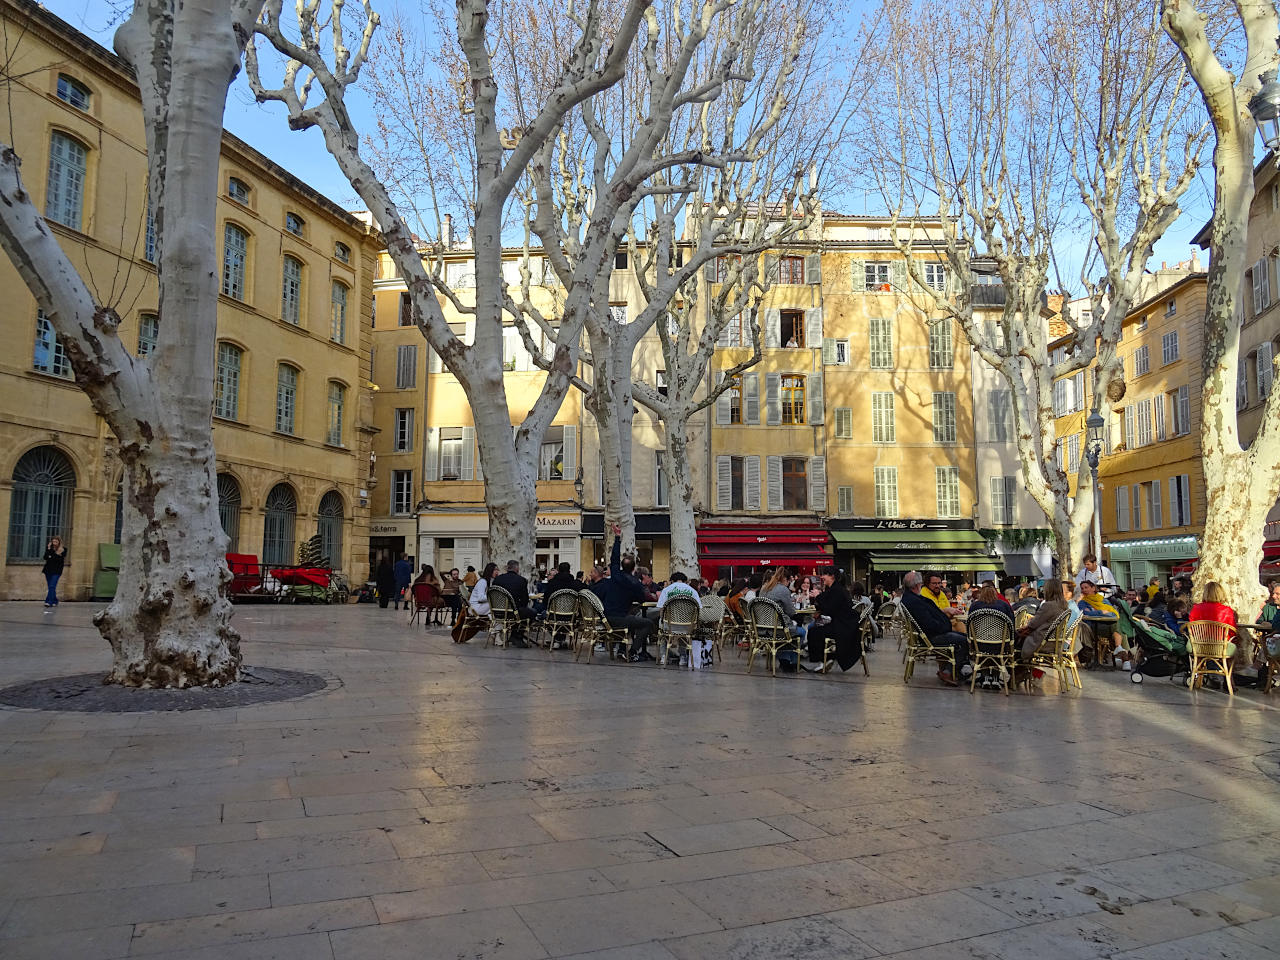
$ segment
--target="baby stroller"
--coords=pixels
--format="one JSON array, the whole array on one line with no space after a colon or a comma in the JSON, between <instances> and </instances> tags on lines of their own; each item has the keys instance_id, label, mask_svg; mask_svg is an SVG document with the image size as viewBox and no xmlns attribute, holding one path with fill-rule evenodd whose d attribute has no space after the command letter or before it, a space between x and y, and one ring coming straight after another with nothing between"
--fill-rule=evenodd
<instances>
[{"instance_id":1,"label":"baby stroller","mask_svg":"<svg viewBox=\"0 0 1280 960\"><path fill-rule=\"evenodd\" d=\"M1136 616L1131 619L1134 630L1134 644L1141 654L1131 674L1132 683L1142 683L1144 676L1161 677L1170 677L1172 682L1178 683L1178 676L1188 674L1190 667L1185 639L1172 631L1149 620Z\"/></svg>"}]
</instances>

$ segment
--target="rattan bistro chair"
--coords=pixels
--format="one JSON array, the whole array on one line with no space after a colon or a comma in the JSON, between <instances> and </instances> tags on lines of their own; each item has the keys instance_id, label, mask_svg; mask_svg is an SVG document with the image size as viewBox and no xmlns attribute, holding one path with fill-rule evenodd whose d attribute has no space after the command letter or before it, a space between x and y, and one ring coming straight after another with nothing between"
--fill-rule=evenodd
<instances>
[{"instance_id":1,"label":"rattan bistro chair","mask_svg":"<svg viewBox=\"0 0 1280 960\"><path fill-rule=\"evenodd\" d=\"M908 611L905 605L900 605L900 623L906 639L906 648L904 652L904 683L909 683L917 663L924 663L932 659L937 663L940 669L946 665L954 678L957 668L953 647L947 646L934 646L929 638Z\"/></svg>"},{"instance_id":2,"label":"rattan bistro chair","mask_svg":"<svg viewBox=\"0 0 1280 960\"><path fill-rule=\"evenodd\" d=\"M698 635L705 641L710 643L715 657L722 662L722 641L726 628L725 620L727 612L727 607L722 597L709 595L701 599L701 609L699 615Z\"/></svg>"},{"instance_id":3,"label":"rattan bistro chair","mask_svg":"<svg viewBox=\"0 0 1280 960\"><path fill-rule=\"evenodd\" d=\"M577 631L575 637L575 661L578 661L584 648L589 662L597 642L603 644L610 659L616 657L625 661L627 647L630 641L629 631L624 628L615 628L610 625L605 615L600 599L592 592L585 589L577 593ZM618 646L622 648L621 652L616 651Z\"/></svg>"},{"instance_id":4,"label":"rattan bistro chair","mask_svg":"<svg viewBox=\"0 0 1280 960\"><path fill-rule=\"evenodd\" d=\"M994 672L1007 696L1013 679L1015 664L1015 642L1014 622L1010 617L998 611L986 609L980 609L969 614L967 621L967 632L969 639L973 671L971 675L970 692L974 692L979 673L985 670Z\"/></svg>"},{"instance_id":5,"label":"rattan bistro chair","mask_svg":"<svg viewBox=\"0 0 1280 960\"><path fill-rule=\"evenodd\" d=\"M1188 682L1192 690L1197 689L1207 676L1223 676L1229 695L1234 695L1232 679L1235 629L1230 625L1216 621L1195 620L1189 623L1186 628L1187 644L1191 667Z\"/></svg>"},{"instance_id":6,"label":"rattan bistro chair","mask_svg":"<svg viewBox=\"0 0 1280 960\"><path fill-rule=\"evenodd\" d=\"M673 655L678 661L683 652L691 654L694 634L698 627L700 614L699 602L691 597L678 595L669 597L661 610L658 622L657 635L659 647L659 661L665 665Z\"/></svg>"},{"instance_id":7,"label":"rattan bistro chair","mask_svg":"<svg viewBox=\"0 0 1280 960\"><path fill-rule=\"evenodd\" d=\"M498 585L490 584L488 594L490 609L490 620L488 634L488 642L505 648L519 622L519 613L514 599L508 591Z\"/></svg>"},{"instance_id":8,"label":"rattan bistro chair","mask_svg":"<svg viewBox=\"0 0 1280 960\"><path fill-rule=\"evenodd\" d=\"M1059 682L1059 693L1065 692L1072 683L1082 689L1077 660L1073 649L1080 622L1071 623L1070 611L1065 611L1052 622L1040 647L1032 653L1029 663L1029 667L1056 672ZM1029 688L1032 681L1032 670L1027 670L1022 681Z\"/></svg>"},{"instance_id":9,"label":"rattan bistro chair","mask_svg":"<svg viewBox=\"0 0 1280 960\"><path fill-rule=\"evenodd\" d=\"M548 597L544 619L540 623L539 643L545 641L548 650L553 650L557 634L563 634L567 642L571 645L577 628L578 608L578 591L570 589L562 589L554 592Z\"/></svg>"},{"instance_id":10,"label":"rattan bistro chair","mask_svg":"<svg viewBox=\"0 0 1280 960\"><path fill-rule=\"evenodd\" d=\"M772 675L776 676L778 652L789 645L795 646L795 639L790 635L788 618L780 605L775 601L757 597L748 603L748 621L750 636L750 649L746 673L750 673L757 653L767 657Z\"/></svg>"},{"instance_id":11,"label":"rattan bistro chair","mask_svg":"<svg viewBox=\"0 0 1280 960\"><path fill-rule=\"evenodd\" d=\"M899 604L888 602L884 602L874 617L880 629L880 637L886 641L891 638L896 640L898 650L902 649L904 632L899 614Z\"/></svg>"}]
</instances>

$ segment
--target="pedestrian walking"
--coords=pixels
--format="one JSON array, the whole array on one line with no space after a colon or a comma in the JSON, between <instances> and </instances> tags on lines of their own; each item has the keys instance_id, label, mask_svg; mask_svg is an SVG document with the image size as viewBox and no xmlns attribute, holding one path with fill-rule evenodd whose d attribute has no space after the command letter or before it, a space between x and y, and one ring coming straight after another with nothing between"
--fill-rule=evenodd
<instances>
[{"instance_id":1,"label":"pedestrian walking","mask_svg":"<svg viewBox=\"0 0 1280 960\"><path fill-rule=\"evenodd\" d=\"M56 592L57 585L65 567L66 552L60 537L55 536L50 539L44 555L42 571L45 577L47 585L47 593L44 606L50 608L57 606L59 602Z\"/></svg>"},{"instance_id":2,"label":"pedestrian walking","mask_svg":"<svg viewBox=\"0 0 1280 960\"><path fill-rule=\"evenodd\" d=\"M378 596L378 601L380 608L387 608L393 596L396 592L396 578L394 569L389 557L384 556L380 561L376 571L375 578Z\"/></svg>"},{"instance_id":3,"label":"pedestrian walking","mask_svg":"<svg viewBox=\"0 0 1280 960\"><path fill-rule=\"evenodd\" d=\"M395 610L399 610L399 605L402 599L408 608L412 598L405 595L411 585L413 577L413 566L406 554L402 554L394 566Z\"/></svg>"}]
</instances>

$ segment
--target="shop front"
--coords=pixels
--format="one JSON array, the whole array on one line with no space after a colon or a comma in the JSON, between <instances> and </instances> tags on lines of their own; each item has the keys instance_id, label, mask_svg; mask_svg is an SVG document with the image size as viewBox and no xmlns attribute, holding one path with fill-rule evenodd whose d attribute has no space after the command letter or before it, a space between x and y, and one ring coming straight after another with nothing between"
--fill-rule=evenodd
<instances>
[{"instance_id":1,"label":"shop front","mask_svg":"<svg viewBox=\"0 0 1280 960\"><path fill-rule=\"evenodd\" d=\"M950 579L961 578L976 581L1002 571L1001 562L987 553L987 542L970 521L903 518L899 519L833 519L828 523L840 563L857 580L895 586L906 571L937 572Z\"/></svg>"},{"instance_id":2,"label":"shop front","mask_svg":"<svg viewBox=\"0 0 1280 960\"><path fill-rule=\"evenodd\" d=\"M765 524L707 524L697 528L700 574L705 580L746 577L772 567L787 566L802 574L813 574L818 567L832 564L834 559L828 548L830 537L827 530L820 526L774 522Z\"/></svg>"},{"instance_id":3,"label":"shop front","mask_svg":"<svg viewBox=\"0 0 1280 960\"><path fill-rule=\"evenodd\" d=\"M413 559L416 526L413 518L371 520L370 525L369 550L369 563L370 577L376 570L384 557L394 562L407 553Z\"/></svg>"},{"instance_id":4,"label":"shop front","mask_svg":"<svg viewBox=\"0 0 1280 960\"><path fill-rule=\"evenodd\" d=\"M650 570L654 578L660 581L666 580L670 575L669 563L670 553L670 517L666 512L637 512L635 516L637 564ZM582 526L584 556L582 560L583 570L590 563L607 564L608 558L605 553L604 521L603 514L599 512L583 513Z\"/></svg>"},{"instance_id":5,"label":"shop front","mask_svg":"<svg viewBox=\"0 0 1280 960\"><path fill-rule=\"evenodd\" d=\"M1106 543L1107 563L1119 585L1124 588L1139 587L1147 584L1152 577L1158 577L1165 583L1173 576L1188 574L1194 571L1198 550L1198 539L1194 536L1174 536L1117 541Z\"/></svg>"},{"instance_id":6,"label":"shop front","mask_svg":"<svg viewBox=\"0 0 1280 960\"><path fill-rule=\"evenodd\" d=\"M489 546L489 520L487 512L450 510L434 508L418 516L418 537L420 562L433 565L438 571L458 568L463 574L470 565L480 572L488 561L492 561L504 566L510 558L492 556ZM567 561L576 566L578 562L581 516L579 511L548 509L537 513L535 523L535 569L551 569L561 561ZM532 578L535 572L527 571L526 575Z\"/></svg>"}]
</instances>

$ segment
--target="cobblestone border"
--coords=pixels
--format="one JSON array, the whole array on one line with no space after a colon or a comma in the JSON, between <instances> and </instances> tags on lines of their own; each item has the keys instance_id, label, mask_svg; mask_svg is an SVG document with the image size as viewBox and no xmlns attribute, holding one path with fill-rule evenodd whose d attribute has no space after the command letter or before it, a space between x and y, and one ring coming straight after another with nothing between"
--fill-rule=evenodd
<instances>
[{"instance_id":1,"label":"cobblestone border","mask_svg":"<svg viewBox=\"0 0 1280 960\"><path fill-rule=\"evenodd\" d=\"M139 689L104 683L101 672L51 678L11 686L0 690L0 706L40 710L97 713L161 712L232 708L291 700L309 696L340 685L340 681L301 671L260 667L241 667L241 681L228 686L216 688L162 689Z\"/></svg>"}]
</instances>

